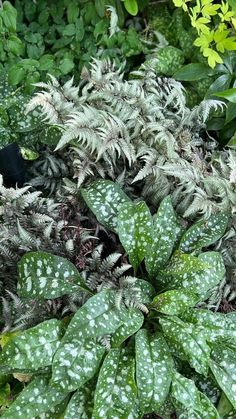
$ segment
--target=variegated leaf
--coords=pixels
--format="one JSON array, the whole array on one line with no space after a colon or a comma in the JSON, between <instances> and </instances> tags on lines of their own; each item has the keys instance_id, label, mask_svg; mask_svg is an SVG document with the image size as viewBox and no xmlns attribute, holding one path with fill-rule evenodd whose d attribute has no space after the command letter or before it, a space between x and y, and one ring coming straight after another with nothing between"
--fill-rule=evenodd
<instances>
[{"instance_id":1,"label":"variegated leaf","mask_svg":"<svg viewBox=\"0 0 236 419\"><path fill-rule=\"evenodd\" d=\"M64 419L90 419L92 416L94 398L94 394L93 383L89 382L82 387L73 394L69 402L64 415Z\"/></svg>"},{"instance_id":2,"label":"variegated leaf","mask_svg":"<svg viewBox=\"0 0 236 419\"><path fill-rule=\"evenodd\" d=\"M201 327L197 328L195 325L181 321L178 317L172 316L173 317L168 316L159 319L160 323L162 327L163 333L172 351L179 357L184 360L188 361L189 363L196 371L205 376L207 375L210 356L210 347L207 345L206 340L205 332Z\"/></svg>"},{"instance_id":3,"label":"variegated leaf","mask_svg":"<svg viewBox=\"0 0 236 419\"><path fill-rule=\"evenodd\" d=\"M195 306L198 301L199 301L199 297L195 294L189 291L180 289L181 290L170 290L158 295L154 298L152 306L158 311L165 314L172 315L177 315L185 311L187 308Z\"/></svg>"},{"instance_id":4,"label":"variegated leaf","mask_svg":"<svg viewBox=\"0 0 236 419\"><path fill-rule=\"evenodd\" d=\"M136 270L147 254L152 241L153 226L152 225L152 217L150 212L145 202L140 202L136 203L126 203L121 206L118 213L118 232L120 240L124 248L128 254L130 262L134 268Z\"/></svg>"},{"instance_id":5,"label":"variegated leaf","mask_svg":"<svg viewBox=\"0 0 236 419\"><path fill-rule=\"evenodd\" d=\"M207 396L199 391L195 385L193 380L188 379L175 371L173 378L171 389L171 394L177 406L177 409L180 410L178 417L185 419L200 419L204 418L209 419L221 419L215 407L207 397ZM178 409L180 405L183 409Z\"/></svg>"},{"instance_id":6,"label":"variegated leaf","mask_svg":"<svg viewBox=\"0 0 236 419\"><path fill-rule=\"evenodd\" d=\"M182 230L181 226L179 224L174 210L172 204L170 196L167 196L162 202L154 219L153 224L153 241L148 253L147 257L145 258L145 262L148 273L152 276L155 276L162 267L166 264L169 259L171 255Z\"/></svg>"},{"instance_id":7,"label":"variegated leaf","mask_svg":"<svg viewBox=\"0 0 236 419\"><path fill-rule=\"evenodd\" d=\"M172 377L173 369L173 361L166 342L162 334L158 332L152 336L149 335L147 330L141 329L135 336L136 368L136 378L138 390L138 397L141 409L145 413L157 411L163 403L168 395Z\"/></svg>"},{"instance_id":8,"label":"variegated leaf","mask_svg":"<svg viewBox=\"0 0 236 419\"><path fill-rule=\"evenodd\" d=\"M86 203L90 209L96 216L99 222L111 230L117 231L117 218L118 212L122 204L131 200L128 197L122 190L117 183L107 180L98 180L93 183L86 189L81 190L82 195Z\"/></svg>"},{"instance_id":9,"label":"variegated leaf","mask_svg":"<svg viewBox=\"0 0 236 419\"><path fill-rule=\"evenodd\" d=\"M134 357L127 348L113 349L109 352L104 361L101 369L99 375L95 393L95 400L94 405L93 418L96 419L107 417L112 418L128 418L135 405L137 390L135 380L135 361Z\"/></svg>"},{"instance_id":10,"label":"variegated leaf","mask_svg":"<svg viewBox=\"0 0 236 419\"><path fill-rule=\"evenodd\" d=\"M49 253L39 251L41 252L30 252L25 254L20 261L18 265L19 277L18 285L17 286L19 295L23 297L34 298L48 299L61 297L65 294L76 292L80 290L89 291L76 268L73 264L66 259Z\"/></svg>"},{"instance_id":11,"label":"variegated leaf","mask_svg":"<svg viewBox=\"0 0 236 419\"><path fill-rule=\"evenodd\" d=\"M144 319L144 317L140 310L134 308L130 308L128 309L126 318L124 322L115 332L112 337L111 341L111 345L113 348L118 347L130 336L134 335L142 326Z\"/></svg>"},{"instance_id":12,"label":"variegated leaf","mask_svg":"<svg viewBox=\"0 0 236 419\"><path fill-rule=\"evenodd\" d=\"M0 355L0 361L1 365L5 365L13 369L28 370L37 370L43 367L51 365L53 356L58 348L64 332L64 326L60 320L52 319L43 322L34 327L23 332L9 341L4 347Z\"/></svg>"},{"instance_id":13,"label":"variegated leaf","mask_svg":"<svg viewBox=\"0 0 236 419\"><path fill-rule=\"evenodd\" d=\"M189 253L194 251L199 250L212 244L219 240L224 233L226 229L228 222L228 215L224 213L218 213L210 216L209 220L201 220L189 228L181 238L180 246L180 250L185 253Z\"/></svg>"},{"instance_id":14,"label":"variegated leaf","mask_svg":"<svg viewBox=\"0 0 236 419\"><path fill-rule=\"evenodd\" d=\"M53 387L49 386L49 381L48 377L42 376L36 376L24 389L19 395L16 399L4 413L1 417L5 419L31 419L36 417L40 417L40 415L45 413L61 404L67 397L68 392L63 391L59 391ZM48 417L53 417L52 415Z\"/></svg>"}]
</instances>

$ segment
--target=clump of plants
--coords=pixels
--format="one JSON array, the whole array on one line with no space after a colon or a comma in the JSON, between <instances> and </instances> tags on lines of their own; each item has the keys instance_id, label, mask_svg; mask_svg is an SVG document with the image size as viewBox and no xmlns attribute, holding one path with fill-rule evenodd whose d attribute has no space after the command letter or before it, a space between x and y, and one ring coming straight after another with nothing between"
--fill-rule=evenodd
<instances>
[{"instance_id":1,"label":"clump of plants","mask_svg":"<svg viewBox=\"0 0 236 419\"><path fill-rule=\"evenodd\" d=\"M3 418L19 416L18 411L27 419L44 414L49 417L63 413L67 419L80 416L95 417L126 417L141 418L146 413L156 412L167 418L174 412L179 416L190 417L205 416L219 418L236 408L234 387L235 349L235 327L234 314L225 315L198 308L199 302L207 298L212 287L221 280L225 272L222 256L215 251L202 251L220 238L226 228L227 218L225 214L220 214L216 224L212 218L207 227L202 221L186 230L174 211L169 196L163 200L156 214L152 216L144 201L132 202L117 185L108 181L98 181L82 191L83 197L105 227L116 232L129 258L130 266L118 265L114 268L119 259L119 255L106 260L107 271L113 272L108 281L103 281L91 288L86 278L69 261L45 252L31 252L24 255L19 264L18 295L39 300L54 298L78 291L86 295L86 301L74 315L61 320L51 319L10 338L4 346L0 356L2 368L5 374L26 374L30 377L27 386L3 414Z\"/></svg>"}]
</instances>

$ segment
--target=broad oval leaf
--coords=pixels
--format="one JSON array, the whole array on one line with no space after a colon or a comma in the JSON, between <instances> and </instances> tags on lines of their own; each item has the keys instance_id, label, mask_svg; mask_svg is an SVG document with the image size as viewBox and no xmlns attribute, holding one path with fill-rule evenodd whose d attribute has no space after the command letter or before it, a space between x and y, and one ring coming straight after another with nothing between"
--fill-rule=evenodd
<instances>
[{"instance_id":1,"label":"broad oval leaf","mask_svg":"<svg viewBox=\"0 0 236 419\"><path fill-rule=\"evenodd\" d=\"M97 419L106 417L113 418L117 417L122 418L128 418L135 405L137 390L135 380L135 360L133 355L129 353L128 347L121 349L113 349L109 352L104 361L100 371L96 388L95 394L93 418Z\"/></svg>"},{"instance_id":2,"label":"broad oval leaf","mask_svg":"<svg viewBox=\"0 0 236 419\"><path fill-rule=\"evenodd\" d=\"M51 365L53 356L59 346L64 333L64 327L62 322L56 319L52 319L43 322L32 328L22 332L21 334L15 337L6 344L0 354L0 361L1 365L6 365L13 369L33 370L37 370L43 367Z\"/></svg>"},{"instance_id":3,"label":"broad oval leaf","mask_svg":"<svg viewBox=\"0 0 236 419\"><path fill-rule=\"evenodd\" d=\"M206 77L210 74L212 73L212 71L209 67L202 63L191 63L185 65L178 70L178 71L174 73L173 78L177 80L184 81L193 81L200 80Z\"/></svg>"},{"instance_id":4,"label":"broad oval leaf","mask_svg":"<svg viewBox=\"0 0 236 419\"><path fill-rule=\"evenodd\" d=\"M179 253L181 252L177 251L175 253L166 266L163 273L168 276L168 275L175 276L188 274L189 272L193 272L195 273L210 267L207 263L202 261L200 258L187 254Z\"/></svg>"},{"instance_id":5,"label":"broad oval leaf","mask_svg":"<svg viewBox=\"0 0 236 419\"><path fill-rule=\"evenodd\" d=\"M153 221L153 241L150 247L150 250L148 254L145 259L146 268L150 276L155 276L162 267L166 264L170 257L172 253L180 234L182 229L179 224L174 210L172 204L171 197L167 196L161 203L157 213Z\"/></svg>"},{"instance_id":6,"label":"broad oval leaf","mask_svg":"<svg viewBox=\"0 0 236 419\"><path fill-rule=\"evenodd\" d=\"M91 292L85 284L76 268L72 263L65 258L48 253L39 251L40 252L30 252L25 254L21 259L18 265L19 277L17 288L20 296L24 297L33 298L31 297L46 299L57 298L70 293L77 292L81 289L82 290Z\"/></svg>"},{"instance_id":7,"label":"broad oval leaf","mask_svg":"<svg viewBox=\"0 0 236 419\"><path fill-rule=\"evenodd\" d=\"M105 352L105 348L92 340L76 339L72 339L67 342L63 342L54 357L52 367L52 377L51 384L64 390L73 391L80 388L82 386L96 374L99 368L103 356Z\"/></svg>"},{"instance_id":8,"label":"broad oval leaf","mask_svg":"<svg viewBox=\"0 0 236 419\"><path fill-rule=\"evenodd\" d=\"M219 240L224 233L226 229L228 222L228 214L222 213L214 214L207 220L201 220L188 229L184 234L181 239L180 246L180 250L185 253L189 253L194 251L199 250L212 244Z\"/></svg>"},{"instance_id":9,"label":"broad oval leaf","mask_svg":"<svg viewBox=\"0 0 236 419\"><path fill-rule=\"evenodd\" d=\"M20 419L18 418L27 419L31 419L37 417L42 414L46 414L50 409L54 409L64 401L67 397L68 392L58 390L50 386L48 377L42 376L38 376L33 379L33 381L28 384L19 395L16 399L4 413L1 417L5 419ZM53 418L51 413L50 416L43 416Z\"/></svg>"},{"instance_id":10,"label":"broad oval leaf","mask_svg":"<svg viewBox=\"0 0 236 419\"><path fill-rule=\"evenodd\" d=\"M138 309L134 308L129 308L127 312L127 314L125 320L121 326L117 329L113 335L111 340L111 344L112 348L118 347L129 337L135 334L142 326L144 319L144 317L142 313Z\"/></svg>"},{"instance_id":11,"label":"broad oval leaf","mask_svg":"<svg viewBox=\"0 0 236 419\"><path fill-rule=\"evenodd\" d=\"M152 306L158 311L165 314L172 315L177 315L185 311L187 308L195 306L198 301L199 301L199 297L195 294L189 291L180 289L181 290L170 290L158 295L154 298Z\"/></svg>"},{"instance_id":12,"label":"broad oval leaf","mask_svg":"<svg viewBox=\"0 0 236 419\"><path fill-rule=\"evenodd\" d=\"M95 215L100 223L106 227L113 231L117 231L117 218L118 212L122 204L126 202L130 202L130 200L126 194L122 190L118 184L108 180L98 180L93 183L86 189L81 189L81 193L86 203L90 209Z\"/></svg>"},{"instance_id":13,"label":"broad oval leaf","mask_svg":"<svg viewBox=\"0 0 236 419\"><path fill-rule=\"evenodd\" d=\"M225 99L233 103L236 103L236 88L232 88L221 92L214 93L216 94L214 95Z\"/></svg>"},{"instance_id":14,"label":"broad oval leaf","mask_svg":"<svg viewBox=\"0 0 236 419\"><path fill-rule=\"evenodd\" d=\"M104 290L89 299L75 314L67 328L62 344L69 342L71 338L86 339L92 339L113 333L122 325L126 318L127 310L123 305L119 311L115 306L115 298L116 292L112 290Z\"/></svg>"},{"instance_id":15,"label":"broad oval leaf","mask_svg":"<svg viewBox=\"0 0 236 419\"><path fill-rule=\"evenodd\" d=\"M158 410L165 400L169 392L173 371L173 361L166 342L162 334L158 332L152 336L149 335L147 330L141 329L135 336L136 368L136 378L138 390L138 395L140 406L144 413L146 413Z\"/></svg>"},{"instance_id":16,"label":"broad oval leaf","mask_svg":"<svg viewBox=\"0 0 236 419\"><path fill-rule=\"evenodd\" d=\"M124 248L128 254L130 262L134 268L136 270L146 255L152 242L152 234L153 230L152 225L152 217L150 212L145 202L140 202L136 203L126 203L122 205L119 209L118 216L118 232L120 240Z\"/></svg>"},{"instance_id":17,"label":"broad oval leaf","mask_svg":"<svg viewBox=\"0 0 236 419\"><path fill-rule=\"evenodd\" d=\"M74 393L70 400L66 409L64 419L88 419L92 417L94 393L93 386L92 388L93 384L94 383L88 382L81 388Z\"/></svg>"},{"instance_id":18,"label":"broad oval leaf","mask_svg":"<svg viewBox=\"0 0 236 419\"><path fill-rule=\"evenodd\" d=\"M221 419L216 409L207 396L199 391L195 385L193 380L188 379L180 374L176 371L174 374L172 383L171 392L174 401L177 402L177 407L182 406L184 411L178 416L184 419L202 419L204 416L208 419Z\"/></svg>"},{"instance_id":19,"label":"broad oval leaf","mask_svg":"<svg viewBox=\"0 0 236 419\"><path fill-rule=\"evenodd\" d=\"M217 344L213 346L211 355L210 368L219 386L223 391L231 403L235 410L236 408L236 351L230 348L228 348L224 345Z\"/></svg>"},{"instance_id":20,"label":"broad oval leaf","mask_svg":"<svg viewBox=\"0 0 236 419\"><path fill-rule=\"evenodd\" d=\"M225 274L225 267L223 259L221 254L216 252L206 252L199 255L198 258L201 262L206 263L209 267L205 268L204 270L179 274L171 275L167 276L165 271L160 275L158 277L158 282L166 289L180 288L189 290L194 293L198 294L202 299L207 298L208 291L217 285L223 278Z\"/></svg>"},{"instance_id":21,"label":"broad oval leaf","mask_svg":"<svg viewBox=\"0 0 236 419\"><path fill-rule=\"evenodd\" d=\"M210 348L206 341L205 331L201 327L197 327L192 324L184 322L177 317L172 316L172 317L169 316L164 318L160 318L159 320L165 337L171 350L179 357L184 360L188 361L192 368L193 368L202 375L206 376L208 372L208 368L210 355Z\"/></svg>"}]
</instances>

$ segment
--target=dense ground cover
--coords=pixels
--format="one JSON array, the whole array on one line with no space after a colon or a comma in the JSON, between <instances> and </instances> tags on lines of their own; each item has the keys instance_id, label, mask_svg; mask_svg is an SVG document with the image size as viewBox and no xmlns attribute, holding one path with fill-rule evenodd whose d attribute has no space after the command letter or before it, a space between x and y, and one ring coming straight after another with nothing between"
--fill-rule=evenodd
<instances>
[{"instance_id":1,"label":"dense ground cover","mask_svg":"<svg viewBox=\"0 0 236 419\"><path fill-rule=\"evenodd\" d=\"M3 2L0 6L0 64L1 70L0 93L0 288L1 295L0 342L0 415L4 418L88 418L139 419L148 417L190 419L198 418L227 419L236 418L236 331L235 320L236 278L236 228L235 219L236 197L236 156L235 152L236 126L235 72L236 62L236 11L234 1L190 0L157 1L119 0L99 0L21 1Z\"/></svg>"}]
</instances>

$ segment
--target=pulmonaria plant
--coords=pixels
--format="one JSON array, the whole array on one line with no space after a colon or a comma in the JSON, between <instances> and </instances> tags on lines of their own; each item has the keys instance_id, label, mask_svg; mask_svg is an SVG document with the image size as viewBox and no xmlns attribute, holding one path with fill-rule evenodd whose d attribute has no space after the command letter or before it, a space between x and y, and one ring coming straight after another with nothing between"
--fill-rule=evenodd
<instances>
[{"instance_id":1,"label":"pulmonaria plant","mask_svg":"<svg viewBox=\"0 0 236 419\"><path fill-rule=\"evenodd\" d=\"M174 212L170 196L163 200L156 214L152 216L145 202L133 202L111 181L98 181L82 191L83 196L90 208L104 225L117 233L135 271L132 277L125 274L127 267L113 267L114 282L124 275L119 287L90 287L91 277L81 275L73 265L62 258L47 253L33 252L26 254L19 263L18 292L20 296L32 296L40 300L57 297L80 290L86 294L85 303L74 315L61 321L52 318L10 339L0 354L1 369L7 374L16 372L30 374L33 378L4 414L2 418L14 418L51 417L55 413L63 413L66 419L82 417L105 418L142 418L143 414L162 411L168 402L168 418L174 412L178 412L178 417L194 418L201 417L221 419L217 407L205 393L198 389L198 382L210 377L218 388L219 394L226 395L230 409L236 409L235 387L236 345L235 314L225 315L197 308L197 303L209 295L211 288L221 280L225 273L222 257L218 252L201 251L218 240L225 231L228 220L227 214L213 215L206 224L204 219L186 230ZM135 303L135 297L142 301L142 312ZM91 258L100 266L99 256ZM115 259L106 261L111 266ZM193 376L199 377L195 384Z\"/></svg>"}]
</instances>

